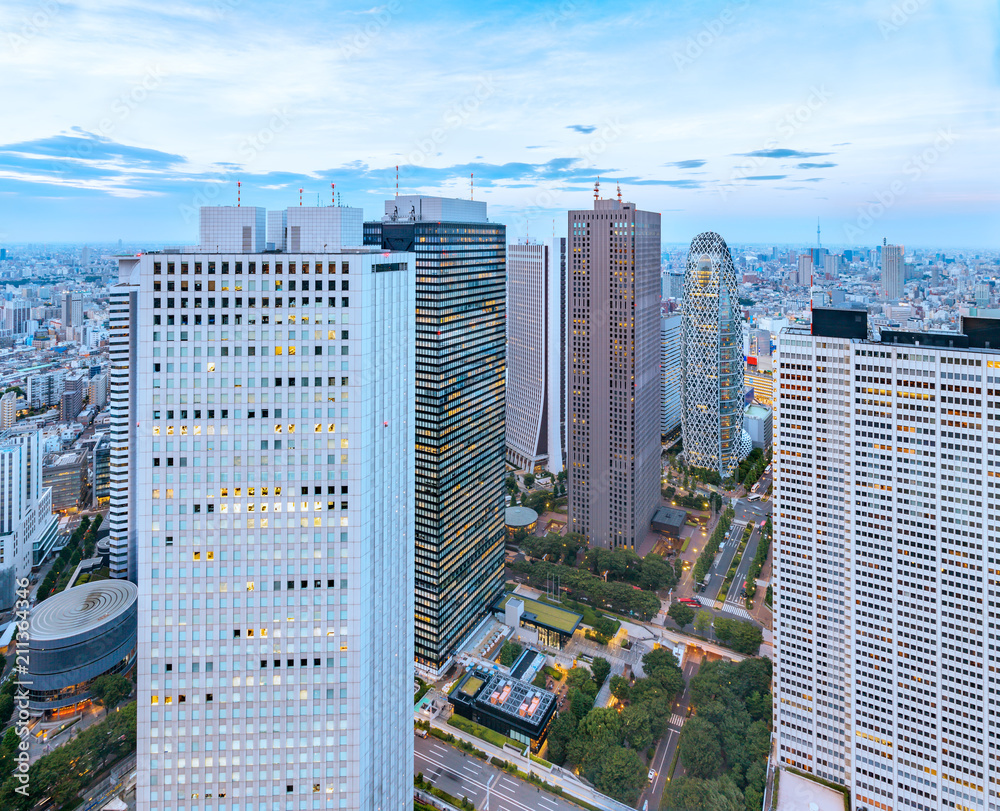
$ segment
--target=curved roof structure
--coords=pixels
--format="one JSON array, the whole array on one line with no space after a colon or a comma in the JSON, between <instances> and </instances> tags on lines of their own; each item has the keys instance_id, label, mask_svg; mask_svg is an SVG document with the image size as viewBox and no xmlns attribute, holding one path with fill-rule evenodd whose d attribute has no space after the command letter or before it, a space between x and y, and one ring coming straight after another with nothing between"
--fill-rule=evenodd
<instances>
[{"instance_id":1,"label":"curved roof structure","mask_svg":"<svg viewBox=\"0 0 1000 811\"><path fill-rule=\"evenodd\" d=\"M538 518L538 513L534 510L530 508L521 506L506 507L505 516L505 523L507 527L516 528L527 527L536 522Z\"/></svg>"},{"instance_id":2,"label":"curved roof structure","mask_svg":"<svg viewBox=\"0 0 1000 811\"><path fill-rule=\"evenodd\" d=\"M137 601L137 588L132 582L121 580L108 580L83 584L55 595L45 601L33 611L30 620L30 634L33 642L62 639L71 636L80 636L106 626L115 618L129 611Z\"/></svg>"}]
</instances>

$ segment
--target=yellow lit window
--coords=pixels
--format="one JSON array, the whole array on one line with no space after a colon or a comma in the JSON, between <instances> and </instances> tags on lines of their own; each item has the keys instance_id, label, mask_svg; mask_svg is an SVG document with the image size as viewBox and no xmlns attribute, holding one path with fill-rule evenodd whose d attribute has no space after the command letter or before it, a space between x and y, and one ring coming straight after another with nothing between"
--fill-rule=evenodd
<instances>
[{"instance_id":1,"label":"yellow lit window","mask_svg":"<svg viewBox=\"0 0 1000 811\"><path fill-rule=\"evenodd\" d=\"M215 370L215 363L213 362L208 362L206 368L208 373L209 372L214 372Z\"/></svg>"},{"instance_id":2,"label":"yellow lit window","mask_svg":"<svg viewBox=\"0 0 1000 811\"><path fill-rule=\"evenodd\" d=\"M274 347L274 354L277 356L281 356L283 353L283 347L279 346Z\"/></svg>"}]
</instances>

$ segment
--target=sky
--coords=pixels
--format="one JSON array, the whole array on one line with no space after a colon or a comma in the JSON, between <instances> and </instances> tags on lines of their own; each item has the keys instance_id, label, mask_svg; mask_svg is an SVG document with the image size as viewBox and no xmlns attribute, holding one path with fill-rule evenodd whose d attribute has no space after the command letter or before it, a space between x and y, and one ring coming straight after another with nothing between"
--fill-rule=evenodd
<instances>
[{"instance_id":1,"label":"sky","mask_svg":"<svg viewBox=\"0 0 1000 811\"><path fill-rule=\"evenodd\" d=\"M510 240L565 234L567 209L590 208L597 176L603 198L617 195L662 215L663 241L684 243L703 230L717 230L731 243L813 244L818 217L826 246L890 243L932 247L1000 248L1000 9L988 0L875 0L856 2L598 2L392 1L378 5L301 0L292 4L254 0L3 0L0 11L0 243L109 241L191 244L196 241L198 205L236 204L238 180L243 204L279 208L299 204L330 204L332 183L343 204L364 207L366 218L381 216L384 200L399 191L485 199L491 219L506 223Z\"/></svg>"}]
</instances>

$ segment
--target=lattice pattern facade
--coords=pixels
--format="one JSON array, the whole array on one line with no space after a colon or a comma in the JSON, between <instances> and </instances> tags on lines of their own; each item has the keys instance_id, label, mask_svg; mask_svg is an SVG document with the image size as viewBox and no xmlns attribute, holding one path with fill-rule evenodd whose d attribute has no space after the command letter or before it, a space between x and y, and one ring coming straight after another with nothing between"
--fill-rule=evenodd
<instances>
[{"instance_id":1,"label":"lattice pattern facade","mask_svg":"<svg viewBox=\"0 0 1000 811\"><path fill-rule=\"evenodd\" d=\"M682 330L682 427L684 451L688 464L718 471L724 477L731 475L738 465L743 406L742 318L739 311L736 274L728 247L722 237L713 232L703 232L691 242L685 277Z\"/></svg>"}]
</instances>

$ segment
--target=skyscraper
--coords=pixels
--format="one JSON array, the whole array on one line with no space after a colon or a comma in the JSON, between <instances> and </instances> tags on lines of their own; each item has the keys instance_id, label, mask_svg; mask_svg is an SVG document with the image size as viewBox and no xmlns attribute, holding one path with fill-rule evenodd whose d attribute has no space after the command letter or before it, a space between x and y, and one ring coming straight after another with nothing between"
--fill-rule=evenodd
<instances>
[{"instance_id":1,"label":"skyscraper","mask_svg":"<svg viewBox=\"0 0 1000 811\"><path fill-rule=\"evenodd\" d=\"M666 436L681 426L681 393L682 387L681 340L681 330L682 316L679 314L661 315L661 388L662 414L661 435Z\"/></svg>"},{"instance_id":2,"label":"skyscraper","mask_svg":"<svg viewBox=\"0 0 1000 811\"><path fill-rule=\"evenodd\" d=\"M695 237L691 244L687 262L682 320L682 425L684 453L688 464L719 472L724 479L738 467L742 426L743 400L742 318L739 308L736 275L728 247L719 234L708 231Z\"/></svg>"},{"instance_id":3,"label":"skyscraper","mask_svg":"<svg viewBox=\"0 0 1000 811\"><path fill-rule=\"evenodd\" d=\"M193 808L192 796L215 796L257 809L283 797L282 808L407 808L412 794L412 669L413 621L414 254L361 247L360 217L346 211L341 223L356 222L334 251L216 253L215 245L258 245L263 233L243 230L264 220L235 209L207 209L208 244L195 249L122 258L112 318L112 399L129 416L125 438L112 435L112 516L134 537L140 601L138 644L138 809ZM129 459L126 512L116 485L120 451ZM319 221L342 219L330 210Z\"/></svg>"},{"instance_id":4,"label":"skyscraper","mask_svg":"<svg viewBox=\"0 0 1000 811\"><path fill-rule=\"evenodd\" d=\"M812 329L787 328L779 335L780 361L776 384L774 539L775 726L778 761L848 787L856 809L992 808L1000 781L991 748L999 725L994 672L998 666L994 563L1000 552L992 531L1000 504L1000 474L994 468L992 434L1000 429L1000 413L993 407L1000 390L1000 351L1000 322L967 318L960 333L881 331L880 340L869 340L866 312L814 310Z\"/></svg>"},{"instance_id":5,"label":"skyscraper","mask_svg":"<svg viewBox=\"0 0 1000 811\"><path fill-rule=\"evenodd\" d=\"M8 391L0 397L0 431L13 427L16 422L16 405L18 396L16 391Z\"/></svg>"},{"instance_id":6,"label":"skyscraper","mask_svg":"<svg viewBox=\"0 0 1000 811\"><path fill-rule=\"evenodd\" d=\"M637 210L635 204L595 198L594 209L568 212L569 256L567 397L567 460L570 530L584 534L593 548L634 548L644 538L659 500L661 414L659 288L660 240L660 214Z\"/></svg>"},{"instance_id":7,"label":"skyscraper","mask_svg":"<svg viewBox=\"0 0 1000 811\"><path fill-rule=\"evenodd\" d=\"M79 327L83 325L83 292L67 292L64 296L62 317L64 327Z\"/></svg>"},{"instance_id":8,"label":"skyscraper","mask_svg":"<svg viewBox=\"0 0 1000 811\"><path fill-rule=\"evenodd\" d=\"M813 265L811 254L803 254L798 257L798 262L796 276L797 285L801 287L810 287L812 283Z\"/></svg>"},{"instance_id":9,"label":"skyscraper","mask_svg":"<svg viewBox=\"0 0 1000 811\"><path fill-rule=\"evenodd\" d=\"M896 300L902 297L904 277L904 247L902 246L884 244L881 253L881 287L883 296L888 300Z\"/></svg>"},{"instance_id":10,"label":"skyscraper","mask_svg":"<svg viewBox=\"0 0 1000 811\"><path fill-rule=\"evenodd\" d=\"M433 671L443 670L462 641L489 615L490 606L502 594L504 561L505 254L506 226L489 222L485 202L414 195L387 200L383 221L364 223L366 245L416 252L416 317L417 325L416 388L416 662Z\"/></svg>"},{"instance_id":11,"label":"skyscraper","mask_svg":"<svg viewBox=\"0 0 1000 811\"><path fill-rule=\"evenodd\" d=\"M507 462L531 473L537 466L558 474L563 468L560 411L565 373L560 363L565 335L560 329L563 306L559 275L552 269L549 245L543 244L512 244L507 246L507 333L506 432Z\"/></svg>"}]
</instances>

